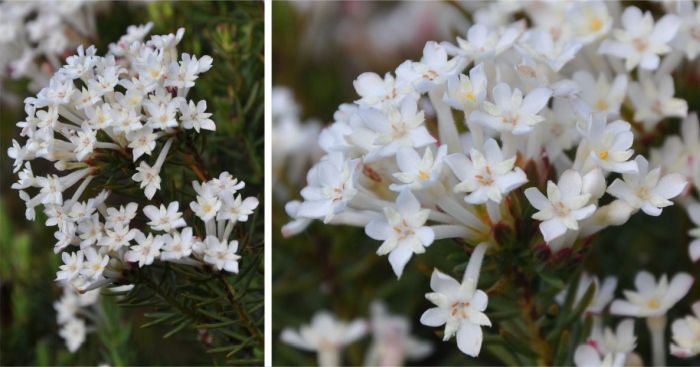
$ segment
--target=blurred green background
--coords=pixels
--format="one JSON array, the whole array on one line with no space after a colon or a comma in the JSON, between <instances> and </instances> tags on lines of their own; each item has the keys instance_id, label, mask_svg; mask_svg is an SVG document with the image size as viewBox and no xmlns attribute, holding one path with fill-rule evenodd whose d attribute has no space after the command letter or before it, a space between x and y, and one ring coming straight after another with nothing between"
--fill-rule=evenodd
<instances>
[{"instance_id":1,"label":"blurred green background","mask_svg":"<svg viewBox=\"0 0 700 367\"><path fill-rule=\"evenodd\" d=\"M324 225L317 221L301 234L287 239L281 236L280 227L289 221L283 202L273 201L273 363L280 365L312 365L316 363L314 354L301 351L280 342L279 334L283 328L307 324L316 311L326 308L345 320L368 316L371 301L379 298L386 302L390 311L404 315L412 321L414 334L431 341L435 349L431 357L412 363L418 365L454 365L501 364L484 348L478 361L459 352L454 341L444 342L434 333L440 329L422 326L418 321L422 312L432 305L422 296L429 291L430 275L434 267L455 276L460 273L454 269L467 260L461 244L444 240L433 244L422 256L414 256L406 267L402 278L397 281L386 258L374 254L380 242L369 239L361 228ZM420 59L426 39L418 37L411 47L402 47L391 54L383 53L381 57L365 43L355 42L351 48L335 36L341 23L349 22L354 26L347 28L360 33L367 32L366 11L353 2L326 4L313 2L303 5L275 1L272 10L273 48L273 86L286 86L292 90L303 113L302 119L317 118L329 124L338 105L357 99L352 82L361 72L372 71L380 75L393 70L405 59ZM664 273L671 275L684 270L700 277L700 267L690 262L687 249L690 240L686 232L693 226L681 206L665 209L661 218L637 214L625 226L607 229L596 237L583 261L585 270L601 277L613 275L619 278L617 297L622 297L622 290L633 288L634 275L643 268L657 275ZM676 85L678 94L689 101L690 111L700 109L700 96L697 83L697 69L687 67L677 72ZM700 298L700 286L696 285L686 297L669 312L669 325L675 319L691 313L690 305ZM362 364L371 337L350 345L344 356L344 362L355 365ZM649 339L644 320L636 320L638 351L645 361L650 361ZM374 14L399 5L395 1L368 5ZM700 357L686 360L669 357L668 363L675 365L699 365ZM666 134L677 133L679 120L673 119L663 126ZM661 145L663 139L656 139L652 145L635 146L636 152L647 155L650 147ZM456 12L461 12L453 2L444 2ZM610 318L607 325L616 325L620 318ZM660 9L650 4L641 4L643 8ZM487 335L496 331L483 328ZM406 29L418 25L405 24ZM434 40L455 40L451 37ZM340 32L341 37L352 35ZM667 330L667 343L671 339ZM453 36L460 34L454 29Z\"/></svg>"},{"instance_id":2,"label":"blurred green background","mask_svg":"<svg viewBox=\"0 0 700 367\"><path fill-rule=\"evenodd\" d=\"M114 296L101 296L101 307L104 312L103 323L87 335L85 344L74 354L69 353L59 335L52 303L60 297L61 291L53 281L60 259L53 252L53 232L44 227L41 218L29 223L24 217L24 205L10 186L15 179L6 150L18 133L15 123L24 119L23 105L0 105L0 273L0 365L94 365L105 363L112 365L209 365L222 363L224 355L209 352L194 330L178 333L168 338L162 336L173 328L165 324L142 328L148 320L143 314L153 310L147 307L133 308L117 308ZM213 56L213 68L198 79L188 98L196 100L206 99L208 108L217 124L217 131L200 135L195 142L204 152L206 167L213 176L226 169L247 184L243 194L257 197L262 203L246 227L251 230L243 258L256 268L251 274L248 297L262 304L263 290L263 155L264 107L263 74L264 70L263 5L262 1L240 2L113 2L97 15L98 35L87 44L95 44L99 54L105 54L109 43L117 41L129 25L154 22L150 35L174 33L182 26L186 29L185 37L178 47L179 52ZM23 98L30 95L23 80L6 84L7 88ZM261 306L253 314L262 329L263 310ZM260 349L256 358L263 358ZM236 235L241 238L240 227Z\"/></svg>"}]
</instances>

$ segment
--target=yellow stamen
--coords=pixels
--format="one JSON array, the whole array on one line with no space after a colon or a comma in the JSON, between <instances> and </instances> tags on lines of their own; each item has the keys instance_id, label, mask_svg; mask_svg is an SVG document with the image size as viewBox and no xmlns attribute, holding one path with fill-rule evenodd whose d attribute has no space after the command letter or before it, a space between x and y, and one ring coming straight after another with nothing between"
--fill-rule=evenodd
<instances>
[{"instance_id":1,"label":"yellow stamen","mask_svg":"<svg viewBox=\"0 0 700 367\"><path fill-rule=\"evenodd\" d=\"M602 29L603 25L602 21L596 18L597 19L593 19L590 24L590 29L594 32L596 32Z\"/></svg>"},{"instance_id":2,"label":"yellow stamen","mask_svg":"<svg viewBox=\"0 0 700 367\"><path fill-rule=\"evenodd\" d=\"M603 160L607 159L609 155L609 152L607 150L603 150L598 153L599 158Z\"/></svg>"},{"instance_id":3,"label":"yellow stamen","mask_svg":"<svg viewBox=\"0 0 700 367\"><path fill-rule=\"evenodd\" d=\"M607 102L607 101L600 99L602 100L598 100L596 104L596 108L600 111L602 111L607 110L609 106Z\"/></svg>"}]
</instances>

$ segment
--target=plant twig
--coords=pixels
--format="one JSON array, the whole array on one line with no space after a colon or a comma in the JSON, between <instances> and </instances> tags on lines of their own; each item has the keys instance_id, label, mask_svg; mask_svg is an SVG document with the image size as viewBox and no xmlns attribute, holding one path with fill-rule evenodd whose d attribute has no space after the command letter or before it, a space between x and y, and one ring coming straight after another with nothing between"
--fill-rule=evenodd
<instances>
[{"instance_id":1,"label":"plant twig","mask_svg":"<svg viewBox=\"0 0 700 367\"><path fill-rule=\"evenodd\" d=\"M241 307L240 303L236 301L235 292L232 286L228 283L223 275L219 273L217 277L224 286L228 300L231 305L243 323L244 326L251 334L257 341L261 348L264 344L264 338L260 330L254 325L246 311Z\"/></svg>"}]
</instances>

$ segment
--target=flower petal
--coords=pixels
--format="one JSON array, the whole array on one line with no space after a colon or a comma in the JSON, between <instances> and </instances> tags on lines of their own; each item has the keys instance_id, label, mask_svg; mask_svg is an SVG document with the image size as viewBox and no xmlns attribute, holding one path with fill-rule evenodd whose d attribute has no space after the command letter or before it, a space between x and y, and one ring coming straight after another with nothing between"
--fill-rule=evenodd
<instances>
[{"instance_id":1,"label":"flower petal","mask_svg":"<svg viewBox=\"0 0 700 367\"><path fill-rule=\"evenodd\" d=\"M478 356L481 348L483 337L482 331L480 326L469 322L462 322L462 323L457 332L457 343L459 350L470 356L474 357Z\"/></svg>"},{"instance_id":2,"label":"flower petal","mask_svg":"<svg viewBox=\"0 0 700 367\"><path fill-rule=\"evenodd\" d=\"M436 308L431 308L425 311L422 315L420 319L421 324L428 326L435 327L441 326L441 325L445 324L449 315L447 310L442 308L434 307Z\"/></svg>"}]
</instances>

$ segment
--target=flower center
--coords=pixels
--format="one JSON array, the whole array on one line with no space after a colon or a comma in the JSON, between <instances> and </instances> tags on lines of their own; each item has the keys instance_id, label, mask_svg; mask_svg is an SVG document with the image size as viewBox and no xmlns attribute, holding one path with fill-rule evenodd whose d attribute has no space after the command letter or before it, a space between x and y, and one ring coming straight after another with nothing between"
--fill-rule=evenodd
<instances>
[{"instance_id":1,"label":"flower center","mask_svg":"<svg viewBox=\"0 0 700 367\"><path fill-rule=\"evenodd\" d=\"M343 196L343 192L345 191L345 183L344 183L338 187L333 188L333 193L332 200L334 201L338 201L342 200Z\"/></svg>"},{"instance_id":2,"label":"flower center","mask_svg":"<svg viewBox=\"0 0 700 367\"><path fill-rule=\"evenodd\" d=\"M504 124L510 124L514 126L518 125L519 119L519 115L515 114L509 114L507 115L502 117L501 119Z\"/></svg>"},{"instance_id":3,"label":"flower center","mask_svg":"<svg viewBox=\"0 0 700 367\"><path fill-rule=\"evenodd\" d=\"M476 97L472 91L470 91L466 93L465 98L471 102L475 102L476 98Z\"/></svg>"},{"instance_id":4,"label":"flower center","mask_svg":"<svg viewBox=\"0 0 700 367\"><path fill-rule=\"evenodd\" d=\"M399 239L402 240L414 235L415 234L414 230L410 227L405 219L402 219L400 225L394 226L393 229L399 236Z\"/></svg>"},{"instance_id":5,"label":"flower center","mask_svg":"<svg viewBox=\"0 0 700 367\"><path fill-rule=\"evenodd\" d=\"M660 305L657 299L653 298L655 299L652 299L647 302L647 306L652 309L657 309L661 306Z\"/></svg>"},{"instance_id":6,"label":"flower center","mask_svg":"<svg viewBox=\"0 0 700 367\"><path fill-rule=\"evenodd\" d=\"M590 27L591 31L596 32L602 29L603 24L602 21L596 18L590 22Z\"/></svg>"},{"instance_id":7,"label":"flower center","mask_svg":"<svg viewBox=\"0 0 700 367\"><path fill-rule=\"evenodd\" d=\"M645 51L648 46L648 45L647 41L640 38L636 38L635 40L634 38L633 44L636 50L641 53Z\"/></svg>"},{"instance_id":8,"label":"flower center","mask_svg":"<svg viewBox=\"0 0 700 367\"><path fill-rule=\"evenodd\" d=\"M426 181L430 179L430 175L426 172L422 170L420 170L418 174L418 178L423 181Z\"/></svg>"},{"instance_id":9,"label":"flower center","mask_svg":"<svg viewBox=\"0 0 700 367\"><path fill-rule=\"evenodd\" d=\"M391 92L384 97L383 100L384 102L395 99L396 98L398 94L396 88L392 88Z\"/></svg>"},{"instance_id":10,"label":"flower center","mask_svg":"<svg viewBox=\"0 0 700 367\"><path fill-rule=\"evenodd\" d=\"M462 318L463 319L467 318L468 314L468 309L471 303L467 302L463 302L459 301L454 303L451 306L451 316L456 317Z\"/></svg>"},{"instance_id":11,"label":"flower center","mask_svg":"<svg viewBox=\"0 0 700 367\"><path fill-rule=\"evenodd\" d=\"M607 110L609 106L606 100L601 99L599 100L598 100L596 104L596 108L600 111L602 111Z\"/></svg>"},{"instance_id":12,"label":"flower center","mask_svg":"<svg viewBox=\"0 0 700 367\"><path fill-rule=\"evenodd\" d=\"M606 150L605 150L598 152L598 157L602 160L606 160L608 158L609 154L610 153Z\"/></svg>"},{"instance_id":13,"label":"flower center","mask_svg":"<svg viewBox=\"0 0 700 367\"><path fill-rule=\"evenodd\" d=\"M649 188L642 186L644 187L640 187L637 191L637 195L640 199L645 200L649 199L650 195L650 191Z\"/></svg>"},{"instance_id":14,"label":"flower center","mask_svg":"<svg viewBox=\"0 0 700 367\"><path fill-rule=\"evenodd\" d=\"M398 139L399 139L403 137L407 134L407 131L406 124L402 121L392 124L393 138Z\"/></svg>"},{"instance_id":15,"label":"flower center","mask_svg":"<svg viewBox=\"0 0 700 367\"><path fill-rule=\"evenodd\" d=\"M553 206L555 210L559 217L565 217L569 215L571 211L571 209L567 206L561 202L556 202Z\"/></svg>"}]
</instances>

